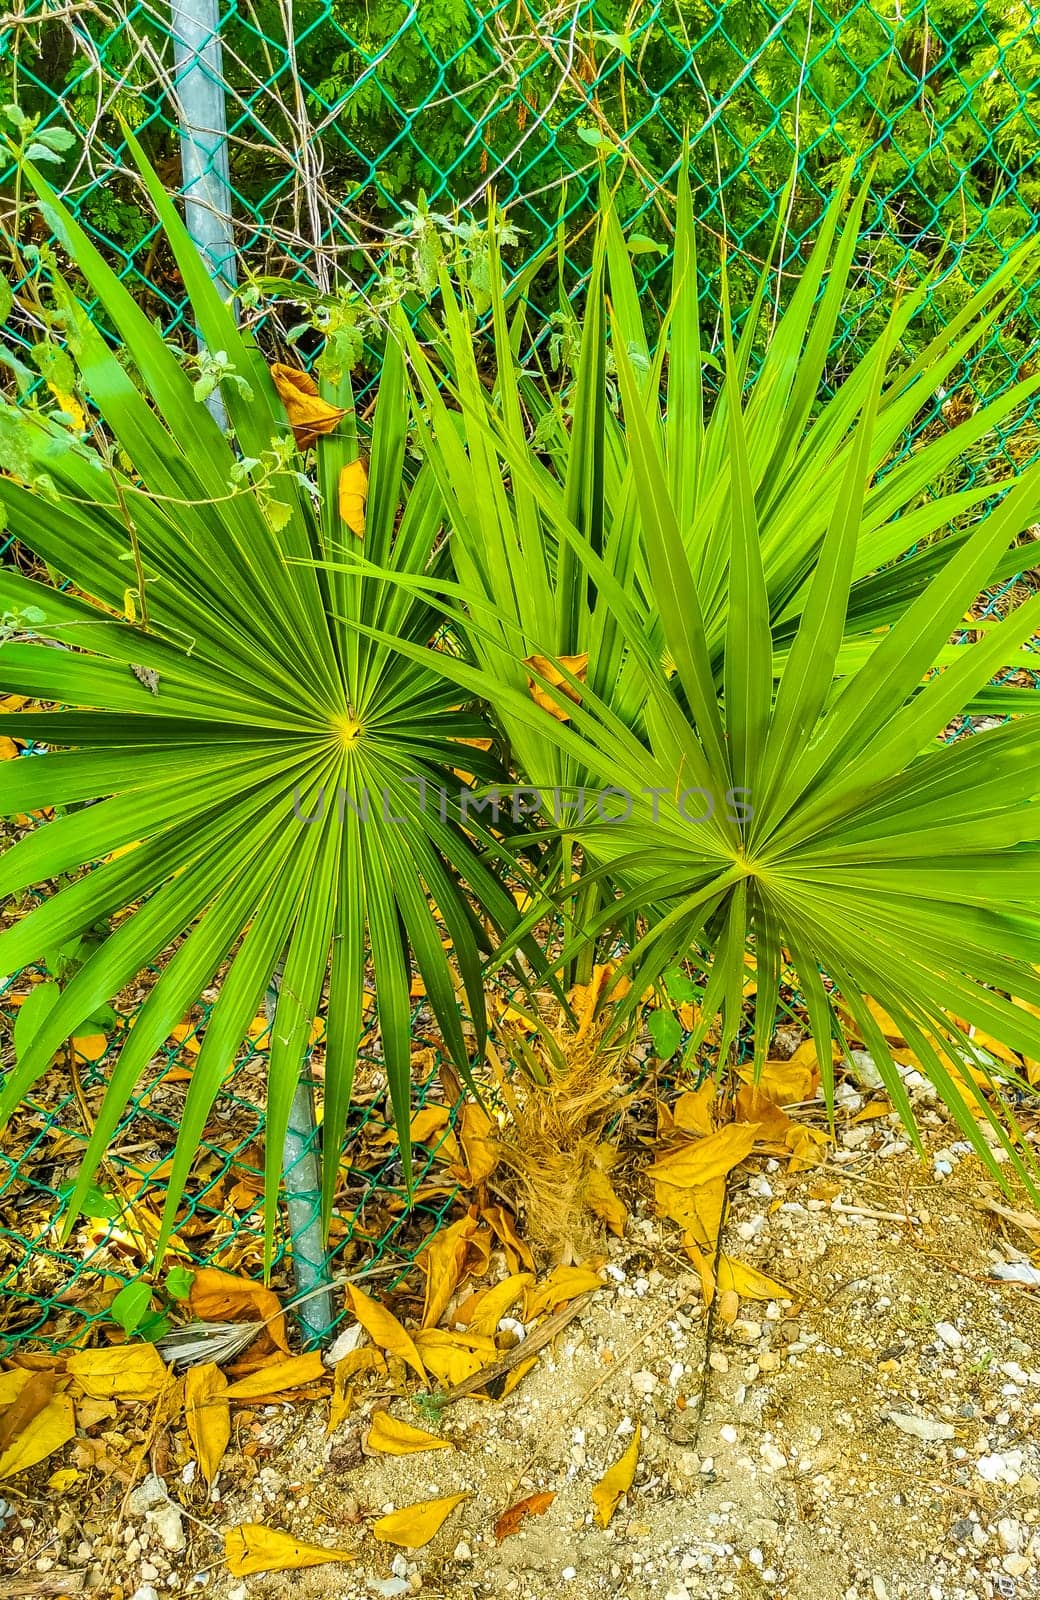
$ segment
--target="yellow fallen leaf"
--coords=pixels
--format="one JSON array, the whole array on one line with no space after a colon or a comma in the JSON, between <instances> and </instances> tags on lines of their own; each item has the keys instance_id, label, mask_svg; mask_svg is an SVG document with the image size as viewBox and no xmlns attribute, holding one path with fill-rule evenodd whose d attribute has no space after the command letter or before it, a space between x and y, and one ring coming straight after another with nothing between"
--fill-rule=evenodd
<instances>
[{"instance_id":1,"label":"yellow fallen leaf","mask_svg":"<svg viewBox=\"0 0 1040 1600\"><path fill-rule=\"evenodd\" d=\"M725 1177L719 1177L710 1182L685 1189L658 1182L655 1186L655 1201L658 1212L676 1222L701 1247L713 1254L716 1247L725 1204L726 1192Z\"/></svg>"},{"instance_id":2,"label":"yellow fallen leaf","mask_svg":"<svg viewBox=\"0 0 1040 1600\"><path fill-rule=\"evenodd\" d=\"M672 1116L676 1128L693 1137L706 1137L714 1131L712 1112L717 1096L717 1088L713 1079L708 1078L696 1089L687 1091L679 1097L672 1109Z\"/></svg>"},{"instance_id":3,"label":"yellow fallen leaf","mask_svg":"<svg viewBox=\"0 0 1040 1600\"><path fill-rule=\"evenodd\" d=\"M202 1474L207 1484L211 1486L230 1439L231 1429L227 1379L214 1362L188 1367L184 1381L184 1403L186 1427Z\"/></svg>"},{"instance_id":4,"label":"yellow fallen leaf","mask_svg":"<svg viewBox=\"0 0 1040 1600\"><path fill-rule=\"evenodd\" d=\"M694 1187L724 1176L751 1153L758 1131L756 1124L728 1124L714 1133L665 1155L646 1169L656 1180L680 1187Z\"/></svg>"},{"instance_id":5,"label":"yellow fallen leaf","mask_svg":"<svg viewBox=\"0 0 1040 1600\"><path fill-rule=\"evenodd\" d=\"M402 1359L425 1383L427 1375L421 1358L413 1340L396 1318L382 1304L368 1296L354 1284L347 1284L347 1292L353 1314L377 1347Z\"/></svg>"},{"instance_id":6,"label":"yellow fallen leaf","mask_svg":"<svg viewBox=\"0 0 1040 1600\"><path fill-rule=\"evenodd\" d=\"M754 1267L724 1255L720 1255L717 1266L717 1278L719 1291L731 1290L744 1299L773 1300L792 1298L790 1291L764 1274Z\"/></svg>"},{"instance_id":7,"label":"yellow fallen leaf","mask_svg":"<svg viewBox=\"0 0 1040 1600\"><path fill-rule=\"evenodd\" d=\"M507 1397L517 1388L524 1377L538 1365L540 1357L537 1353L521 1362L507 1374L502 1385L501 1393L495 1395L495 1399L503 1399ZM485 1396L479 1392L473 1397L479 1399Z\"/></svg>"},{"instance_id":8,"label":"yellow fallen leaf","mask_svg":"<svg viewBox=\"0 0 1040 1600\"><path fill-rule=\"evenodd\" d=\"M75 1416L73 1403L67 1394L56 1394L35 1418L31 1427L14 1439L0 1457L0 1481L36 1464L60 1448L75 1436Z\"/></svg>"},{"instance_id":9,"label":"yellow fallen leaf","mask_svg":"<svg viewBox=\"0 0 1040 1600\"><path fill-rule=\"evenodd\" d=\"M0 1481L39 1463L75 1436L75 1415L72 1400L65 1393L55 1393L56 1376L49 1372L36 1372L15 1369L2 1375L3 1384L0 1393Z\"/></svg>"},{"instance_id":10,"label":"yellow fallen leaf","mask_svg":"<svg viewBox=\"0 0 1040 1600\"><path fill-rule=\"evenodd\" d=\"M47 1481L47 1487L57 1493L64 1493L76 1483L82 1476L81 1472L74 1468L65 1468L57 1470Z\"/></svg>"},{"instance_id":11,"label":"yellow fallen leaf","mask_svg":"<svg viewBox=\"0 0 1040 1600\"><path fill-rule=\"evenodd\" d=\"M700 1276L703 1299L706 1306L711 1306L715 1299L716 1287L714 1272L714 1256L702 1251L691 1231L684 1235L683 1245Z\"/></svg>"},{"instance_id":12,"label":"yellow fallen leaf","mask_svg":"<svg viewBox=\"0 0 1040 1600\"><path fill-rule=\"evenodd\" d=\"M886 1117L892 1113L892 1107L887 1098L871 1100L850 1118L851 1123L858 1124Z\"/></svg>"},{"instance_id":13,"label":"yellow fallen leaf","mask_svg":"<svg viewBox=\"0 0 1040 1600\"><path fill-rule=\"evenodd\" d=\"M376 1539L406 1548L419 1548L432 1540L452 1510L468 1497L465 1492L436 1499L419 1502L384 1516L374 1523L371 1532Z\"/></svg>"},{"instance_id":14,"label":"yellow fallen leaf","mask_svg":"<svg viewBox=\"0 0 1040 1600\"><path fill-rule=\"evenodd\" d=\"M551 1310L591 1290L601 1289L604 1283L598 1272L589 1266L557 1266L542 1283L530 1287L525 1296L524 1321L528 1322L542 1311Z\"/></svg>"},{"instance_id":15,"label":"yellow fallen leaf","mask_svg":"<svg viewBox=\"0 0 1040 1600\"><path fill-rule=\"evenodd\" d=\"M416 1260L426 1274L426 1290L422 1322L424 1328L436 1327L459 1285L466 1275L470 1241L478 1228L478 1220L467 1215L434 1235L418 1254Z\"/></svg>"},{"instance_id":16,"label":"yellow fallen leaf","mask_svg":"<svg viewBox=\"0 0 1040 1600\"><path fill-rule=\"evenodd\" d=\"M466 1170L463 1180L468 1187L477 1187L493 1172L498 1162L498 1153L495 1142L495 1124L485 1110L475 1103L467 1102L462 1111L457 1130L457 1136L465 1158Z\"/></svg>"},{"instance_id":17,"label":"yellow fallen leaf","mask_svg":"<svg viewBox=\"0 0 1040 1600\"><path fill-rule=\"evenodd\" d=\"M373 1414L365 1445L368 1450L389 1455L403 1455L437 1449L452 1448L450 1441L409 1424L388 1414L385 1410L377 1410Z\"/></svg>"},{"instance_id":18,"label":"yellow fallen leaf","mask_svg":"<svg viewBox=\"0 0 1040 1600\"><path fill-rule=\"evenodd\" d=\"M202 1042L199 1036L197 1025L189 1022L176 1025L170 1032L169 1039L181 1047L184 1051L197 1055L201 1050Z\"/></svg>"},{"instance_id":19,"label":"yellow fallen leaf","mask_svg":"<svg viewBox=\"0 0 1040 1600\"><path fill-rule=\"evenodd\" d=\"M617 964L613 962L594 965L590 981L586 984L574 986L568 996L568 1002L575 1015L577 1025L575 1037L579 1039L585 1035L594 1021L598 1006L608 994L611 1003L622 1000L631 990L631 980L623 976L611 987Z\"/></svg>"},{"instance_id":20,"label":"yellow fallen leaf","mask_svg":"<svg viewBox=\"0 0 1040 1600\"><path fill-rule=\"evenodd\" d=\"M356 1559L354 1552L342 1549L328 1549L307 1544L284 1532L254 1523L237 1525L225 1533L225 1557L231 1575L239 1577L265 1572L293 1570L338 1562L348 1562Z\"/></svg>"},{"instance_id":21,"label":"yellow fallen leaf","mask_svg":"<svg viewBox=\"0 0 1040 1600\"><path fill-rule=\"evenodd\" d=\"M109 1041L106 1035L99 1033L89 1035L73 1036L72 1045L76 1060L83 1063L94 1063L100 1061L104 1056L107 1050Z\"/></svg>"},{"instance_id":22,"label":"yellow fallen leaf","mask_svg":"<svg viewBox=\"0 0 1040 1600\"><path fill-rule=\"evenodd\" d=\"M790 1118L778 1103L766 1095L759 1086L749 1083L743 1083L735 1096L733 1109L735 1121L758 1124L757 1143L764 1144L783 1142L790 1125Z\"/></svg>"},{"instance_id":23,"label":"yellow fallen leaf","mask_svg":"<svg viewBox=\"0 0 1040 1600\"><path fill-rule=\"evenodd\" d=\"M534 675L528 674L528 685L531 696L535 703L561 722L569 722L571 714L564 701L580 704L580 695L560 670L561 666L580 682L585 682L589 660L587 652L576 655L560 655L557 662L538 654L525 659L524 664L530 667L559 694L550 693Z\"/></svg>"},{"instance_id":24,"label":"yellow fallen leaf","mask_svg":"<svg viewBox=\"0 0 1040 1600\"><path fill-rule=\"evenodd\" d=\"M170 1380L170 1374L154 1346L149 1344L131 1344L117 1347L76 1352L68 1358L67 1370L84 1393L93 1399L116 1399L129 1402L143 1402L156 1399Z\"/></svg>"},{"instance_id":25,"label":"yellow fallen leaf","mask_svg":"<svg viewBox=\"0 0 1040 1600\"><path fill-rule=\"evenodd\" d=\"M7 736L0 736L0 760L13 759L19 755L19 748L13 739Z\"/></svg>"},{"instance_id":26,"label":"yellow fallen leaf","mask_svg":"<svg viewBox=\"0 0 1040 1600\"><path fill-rule=\"evenodd\" d=\"M871 997L867 997L866 1003L868 1010L886 1039L893 1043L904 1044L907 1043L900 1027L883 1007Z\"/></svg>"},{"instance_id":27,"label":"yellow fallen leaf","mask_svg":"<svg viewBox=\"0 0 1040 1600\"><path fill-rule=\"evenodd\" d=\"M795 1104L812 1098L815 1093L818 1081L818 1072L814 1057L813 1061L777 1061L767 1060L764 1064L756 1086L752 1068L741 1069L739 1075L746 1084L755 1086L761 1094L779 1106Z\"/></svg>"},{"instance_id":28,"label":"yellow fallen leaf","mask_svg":"<svg viewBox=\"0 0 1040 1600\"><path fill-rule=\"evenodd\" d=\"M16 1369L5 1389L0 1416L0 1455L14 1439L32 1425L35 1419L46 1407L56 1392L57 1378L54 1371L45 1369L39 1370Z\"/></svg>"},{"instance_id":29,"label":"yellow fallen leaf","mask_svg":"<svg viewBox=\"0 0 1040 1600\"><path fill-rule=\"evenodd\" d=\"M493 1363L499 1355L493 1338L469 1333L460 1333L437 1329L420 1330L415 1338L424 1364L428 1373L450 1385L462 1382Z\"/></svg>"},{"instance_id":30,"label":"yellow fallen leaf","mask_svg":"<svg viewBox=\"0 0 1040 1600\"><path fill-rule=\"evenodd\" d=\"M807 1170L823 1161L829 1137L825 1131L809 1127L801 1123L792 1123L787 1133L785 1142L792 1153L788 1165L791 1172Z\"/></svg>"},{"instance_id":31,"label":"yellow fallen leaf","mask_svg":"<svg viewBox=\"0 0 1040 1600\"><path fill-rule=\"evenodd\" d=\"M307 1354L273 1361L239 1379L227 1388L227 1399L236 1401L253 1400L284 1393L322 1379L327 1375L320 1351L314 1351Z\"/></svg>"},{"instance_id":32,"label":"yellow fallen leaf","mask_svg":"<svg viewBox=\"0 0 1040 1600\"><path fill-rule=\"evenodd\" d=\"M365 534L365 509L368 492L368 479L364 463L359 459L344 466L341 470L338 489L340 517L347 527L361 539Z\"/></svg>"},{"instance_id":33,"label":"yellow fallen leaf","mask_svg":"<svg viewBox=\"0 0 1040 1600\"><path fill-rule=\"evenodd\" d=\"M436 1142L439 1146L441 1142L437 1137L448 1127L450 1120L450 1112L448 1106L434 1105L422 1108L413 1114L410 1124L410 1137L412 1145L420 1143L430 1144ZM396 1130L390 1130L392 1137L396 1138Z\"/></svg>"},{"instance_id":34,"label":"yellow fallen leaf","mask_svg":"<svg viewBox=\"0 0 1040 1600\"><path fill-rule=\"evenodd\" d=\"M590 1172L585 1187L585 1201L591 1211L616 1237L622 1237L628 1217L628 1210L616 1193L605 1171L596 1165Z\"/></svg>"},{"instance_id":35,"label":"yellow fallen leaf","mask_svg":"<svg viewBox=\"0 0 1040 1600\"><path fill-rule=\"evenodd\" d=\"M807 1065L818 1075L820 1071L820 1062L816 1042L810 1038L799 1045L787 1063L789 1069ZM844 1059L844 1052L837 1040L831 1040L831 1061L836 1064Z\"/></svg>"},{"instance_id":36,"label":"yellow fallen leaf","mask_svg":"<svg viewBox=\"0 0 1040 1600\"><path fill-rule=\"evenodd\" d=\"M629 1447L592 1490L595 1522L602 1528L607 1528L621 1499L629 1490L634 1480L638 1460L641 1431L641 1426L637 1424Z\"/></svg>"},{"instance_id":37,"label":"yellow fallen leaf","mask_svg":"<svg viewBox=\"0 0 1040 1600\"><path fill-rule=\"evenodd\" d=\"M276 1348L289 1355L284 1318L279 1301L273 1292L253 1280L225 1272L217 1268L203 1267L195 1270L190 1292L189 1305L194 1315L202 1321L254 1321L264 1326L257 1329L258 1338L250 1348L251 1365L262 1365L268 1360L270 1349Z\"/></svg>"},{"instance_id":38,"label":"yellow fallen leaf","mask_svg":"<svg viewBox=\"0 0 1040 1600\"><path fill-rule=\"evenodd\" d=\"M512 1274L497 1284L469 1297L458 1310L457 1320L464 1325L471 1334L493 1336L501 1319L517 1302L533 1279L531 1272L522 1272Z\"/></svg>"},{"instance_id":39,"label":"yellow fallen leaf","mask_svg":"<svg viewBox=\"0 0 1040 1600\"><path fill-rule=\"evenodd\" d=\"M973 1047L986 1053L1012 1067L1017 1071L1022 1066L1018 1055L999 1039L987 1032L976 1027L971 1027L968 1031L969 1040Z\"/></svg>"},{"instance_id":40,"label":"yellow fallen leaf","mask_svg":"<svg viewBox=\"0 0 1040 1600\"><path fill-rule=\"evenodd\" d=\"M716 1307L716 1318L725 1326L731 1326L735 1321L739 1312L740 1299L735 1290L728 1288L719 1292Z\"/></svg>"},{"instance_id":41,"label":"yellow fallen leaf","mask_svg":"<svg viewBox=\"0 0 1040 1600\"><path fill-rule=\"evenodd\" d=\"M328 1435L333 1434L353 1409L356 1391L350 1386L351 1379L365 1372L375 1371L387 1376L387 1366L382 1353L370 1345L350 1352L337 1362L334 1373L334 1385L326 1431Z\"/></svg>"},{"instance_id":42,"label":"yellow fallen leaf","mask_svg":"<svg viewBox=\"0 0 1040 1600\"><path fill-rule=\"evenodd\" d=\"M275 363L271 369L273 381L284 406L298 446L301 450L309 447L321 436L332 432L346 415L345 411L330 404L321 398L317 382L304 371Z\"/></svg>"},{"instance_id":43,"label":"yellow fallen leaf","mask_svg":"<svg viewBox=\"0 0 1040 1600\"><path fill-rule=\"evenodd\" d=\"M510 1271L515 1273L521 1264L530 1272L534 1271L534 1257L528 1245L519 1236L512 1214L498 1203L483 1206L481 1215L502 1245Z\"/></svg>"}]
</instances>

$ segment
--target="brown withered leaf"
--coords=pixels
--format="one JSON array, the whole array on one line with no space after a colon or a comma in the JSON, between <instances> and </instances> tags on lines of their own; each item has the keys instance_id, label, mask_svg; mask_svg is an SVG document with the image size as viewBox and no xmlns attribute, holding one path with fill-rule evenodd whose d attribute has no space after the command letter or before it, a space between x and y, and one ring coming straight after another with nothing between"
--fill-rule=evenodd
<instances>
[{"instance_id":1,"label":"brown withered leaf","mask_svg":"<svg viewBox=\"0 0 1040 1600\"><path fill-rule=\"evenodd\" d=\"M516 1533L524 1520L529 1517L543 1515L555 1499L555 1492L543 1491L528 1496L512 1505L500 1515L494 1526L495 1539L499 1542Z\"/></svg>"},{"instance_id":2,"label":"brown withered leaf","mask_svg":"<svg viewBox=\"0 0 1040 1600\"><path fill-rule=\"evenodd\" d=\"M343 409L333 406L321 398L318 385L310 375L302 370L277 363L271 367L271 374L278 393L283 403L298 446L301 450L309 447L321 436L332 432L347 414Z\"/></svg>"},{"instance_id":3,"label":"brown withered leaf","mask_svg":"<svg viewBox=\"0 0 1040 1600\"><path fill-rule=\"evenodd\" d=\"M242 1359L235 1366L235 1372L244 1373L267 1363L273 1349L288 1357L289 1351L284 1318L279 1301L273 1292L255 1281L211 1267L195 1269L188 1303L194 1316L204 1321L221 1322L256 1321L258 1336Z\"/></svg>"}]
</instances>

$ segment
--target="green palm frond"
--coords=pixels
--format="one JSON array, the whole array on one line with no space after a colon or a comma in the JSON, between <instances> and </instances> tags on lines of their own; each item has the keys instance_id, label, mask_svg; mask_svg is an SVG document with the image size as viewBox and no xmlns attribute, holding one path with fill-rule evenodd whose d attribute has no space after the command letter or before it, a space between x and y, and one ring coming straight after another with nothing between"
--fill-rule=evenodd
<instances>
[{"instance_id":1,"label":"green palm frond","mask_svg":"<svg viewBox=\"0 0 1040 1600\"><path fill-rule=\"evenodd\" d=\"M648 348L624 244L609 213L601 233L577 375L549 453L528 436L514 358L498 318L494 393L479 382L468 320L445 282L454 410L437 394L437 374L414 341L410 348L434 471L452 524L457 587L445 591L470 659L451 668L467 693L483 695L509 738L522 781L547 791L561 779L624 791L629 814L605 821L590 798L562 831L583 862L564 956L638 926L623 968L636 979L618 1019L681 958L708 952L711 968L695 1048L718 1015L724 1055L744 1025L744 955L750 946L758 969L753 1053L761 1066L772 1034L782 978L801 987L831 1098L831 1037L843 1040L842 1010L871 1049L894 1104L912 1129L911 1101L868 998L890 1015L975 1149L991 1162L987 1119L1024 1176L1032 1165L1011 1124L1000 1124L971 1069L990 1070L955 1023L958 1018L1037 1059L1040 1023L1013 1000L1040 1002L1040 725L1035 691L1004 689L1002 708L1020 716L982 735L942 744L950 725L994 694L990 684L1040 630L1040 597L1032 598L969 645L955 642L980 591L1023 564L1015 543L1040 512L1040 466L1007 483L931 496L936 478L1008 417L1040 379L1027 379L942 436L900 456L896 445L975 340L998 319L1021 274L1035 269L1035 247L1022 248L921 355L908 361L900 344L925 291L895 303L888 331L829 393L821 391L828 351L856 253L862 200L835 195L801 284L763 343L750 316L738 342L724 305L721 385L703 362L690 196L681 188L674 291L657 348ZM527 690L525 656L553 659L574 693L566 725L540 709ZM589 651L584 684L559 658ZM621 401L610 410L605 351Z\"/></svg>"},{"instance_id":2,"label":"green palm frond","mask_svg":"<svg viewBox=\"0 0 1040 1600\"><path fill-rule=\"evenodd\" d=\"M28 636L2 647L4 687L60 708L7 714L3 731L41 744L47 752L2 765L0 790L5 813L55 806L65 813L8 849L0 869L4 894L73 874L0 935L0 967L14 971L103 918L110 930L70 981L2 1088L0 1116L8 1117L82 1020L152 963L162 964L116 1062L70 1205L73 1218L119 1118L156 1052L216 974L223 974L184 1106L164 1225L169 1230L213 1099L276 973L281 973L269 1062L267 1224L273 1230L281 1143L314 1018L327 990L324 1126L326 1216L332 1203L370 971L388 1085L407 1163L413 961L448 1046L464 1073L483 1042L482 956L487 928L515 923L515 904L493 872L494 841L458 820L456 767L480 773L480 755L462 742L487 731L431 659L421 664L396 650L395 641L429 642L440 619L423 595L372 575L332 574L314 565L359 542L341 520L335 495L340 469L358 456L349 386L326 397L346 412L341 428L318 443L319 494L313 499L267 365L217 294L175 211L142 158L142 171L189 291L199 331L234 376L223 384L229 436L195 397L191 378L42 178L30 172L50 222L98 302L94 320L78 310L70 285L55 281L84 395L96 410L101 449L29 406L15 412L31 468L0 480L0 500L12 532L68 582L62 590L0 569L0 607L33 618ZM430 471L404 472L409 402L402 360L389 345L372 426L365 548L396 577L436 573L442 514ZM361 619L385 633L380 643L356 626ZM474 1029L465 1033L456 976Z\"/></svg>"}]
</instances>

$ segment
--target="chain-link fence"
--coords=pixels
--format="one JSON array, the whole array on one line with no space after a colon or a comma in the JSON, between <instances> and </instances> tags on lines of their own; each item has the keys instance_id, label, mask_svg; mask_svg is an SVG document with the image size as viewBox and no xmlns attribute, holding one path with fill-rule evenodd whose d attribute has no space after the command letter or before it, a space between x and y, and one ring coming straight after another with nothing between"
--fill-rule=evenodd
<instances>
[{"instance_id":1,"label":"chain-link fence","mask_svg":"<svg viewBox=\"0 0 1040 1600\"><path fill-rule=\"evenodd\" d=\"M431 229L473 239L492 193L516 231L515 262L559 237L564 271L536 281L533 296L548 359L560 359L569 302L584 270L600 181L615 189L650 308L670 262L675 171L688 138L710 311L722 238L738 282L774 260L778 298L797 273L826 192L850 158L872 184L864 241L833 363L885 321L897 285L934 276L921 334L932 333L1033 227L1040 204L1040 7L1019 3L877 0L794 1L783 10L762 0L471 4L467 1L231 0L218 8L227 142L202 129L211 163L226 171L244 314L264 318L273 353L288 343L303 361L314 351L314 324L279 311L294 293L331 304L344 283L363 293L388 260L399 297L422 289L424 244ZM110 0L26 0L0 20L0 103L71 131L76 142L49 174L170 336L188 335L183 289L125 156L124 127L133 128L169 187L182 184L182 126L188 117L168 10ZM60 1343L77 1339L143 1261L177 1119L180 1075L190 1070L191 1037L177 1042L121 1125L97 1199L98 1216L81 1218L64 1248L53 1230L124 1017L102 1055L57 1066L0 1145L2 1341L35 1335ZM187 1258L253 1272L260 1266L259 1186L263 1036L244 1053L213 1122L177 1239ZM409 1252L419 1234L406 1219L390 1143L379 1160L383 1109L376 1093L360 1112L358 1169L333 1233L337 1261ZM915 437L972 407L977 391L1005 388L1034 361L1040 299L1023 296L916 424ZM999 448L1016 466L1036 452L1036 424L1028 411L1005 429ZM428 1225L451 1205L452 1182L429 1183ZM16 296L4 339L12 350L27 335ZM16 201L11 173L0 173L0 211L11 221ZM44 241L41 225L20 222L22 255ZM992 471L992 446L966 467L969 478ZM438 1083L433 1040L427 1084Z\"/></svg>"}]
</instances>

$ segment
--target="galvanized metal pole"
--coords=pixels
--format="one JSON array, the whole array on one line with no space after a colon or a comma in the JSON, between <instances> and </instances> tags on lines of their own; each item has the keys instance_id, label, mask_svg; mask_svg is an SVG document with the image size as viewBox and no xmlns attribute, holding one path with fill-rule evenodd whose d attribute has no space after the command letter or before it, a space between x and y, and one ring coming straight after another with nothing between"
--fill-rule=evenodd
<instances>
[{"instance_id":1,"label":"galvanized metal pole","mask_svg":"<svg viewBox=\"0 0 1040 1600\"><path fill-rule=\"evenodd\" d=\"M226 101L218 0L171 0L172 36L175 69L173 87L180 112L183 189L187 225L215 280L232 294L237 285L230 203L230 185L226 122Z\"/></svg>"},{"instance_id":2,"label":"galvanized metal pole","mask_svg":"<svg viewBox=\"0 0 1040 1600\"><path fill-rule=\"evenodd\" d=\"M180 114L182 174L186 224L215 281L233 296L237 283L231 216L226 107L218 0L171 0L172 34L175 67L174 91ZM331 1336L334 1314L320 1215L320 1169L312 1087L304 1075L294 1096L283 1154L283 1176L297 1296L306 1296L297 1312L307 1343L323 1343ZM275 974L267 998L268 1016L273 1029L280 974ZM226 428L226 414L219 392L206 402L219 424Z\"/></svg>"},{"instance_id":3,"label":"galvanized metal pole","mask_svg":"<svg viewBox=\"0 0 1040 1600\"><path fill-rule=\"evenodd\" d=\"M289 1233L292 1243L292 1259L296 1296L300 1301L295 1313L308 1344L325 1344L331 1339L335 1317L327 1254L321 1229L321 1176L312 1085L304 1069L293 1098L282 1154L283 1183ZM274 973L264 1001L271 1049L280 988L281 968Z\"/></svg>"}]
</instances>

